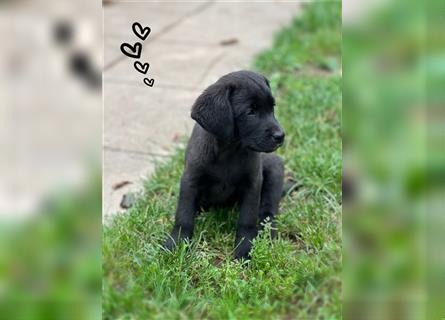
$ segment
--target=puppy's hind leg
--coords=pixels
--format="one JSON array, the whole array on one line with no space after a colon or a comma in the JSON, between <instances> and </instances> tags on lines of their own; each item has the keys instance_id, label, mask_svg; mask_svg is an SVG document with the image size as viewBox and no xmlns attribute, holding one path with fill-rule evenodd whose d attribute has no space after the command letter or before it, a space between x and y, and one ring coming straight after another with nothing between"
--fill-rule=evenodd
<instances>
[{"instance_id":1,"label":"puppy's hind leg","mask_svg":"<svg viewBox=\"0 0 445 320\"><path fill-rule=\"evenodd\" d=\"M264 227L264 223L270 222L272 226L271 234L272 238L276 238L276 226L275 217L278 212L278 208L282 193L284 176L284 162L279 156L272 154L263 154L263 181L261 193L261 198L259 214L259 227L261 231Z\"/></svg>"}]
</instances>

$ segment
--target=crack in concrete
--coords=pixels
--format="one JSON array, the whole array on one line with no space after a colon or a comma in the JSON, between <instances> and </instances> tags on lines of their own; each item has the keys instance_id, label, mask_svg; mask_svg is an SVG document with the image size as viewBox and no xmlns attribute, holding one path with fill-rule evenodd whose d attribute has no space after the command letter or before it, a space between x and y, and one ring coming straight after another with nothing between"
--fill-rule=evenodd
<instances>
[{"instance_id":1,"label":"crack in concrete","mask_svg":"<svg viewBox=\"0 0 445 320\"><path fill-rule=\"evenodd\" d=\"M104 146L103 149L109 151L114 152L125 153L136 154L144 156L153 157L163 157L165 158L170 156L172 154L168 153L163 154L159 153L147 152L136 150L127 149L115 147L108 146Z\"/></svg>"}]
</instances>

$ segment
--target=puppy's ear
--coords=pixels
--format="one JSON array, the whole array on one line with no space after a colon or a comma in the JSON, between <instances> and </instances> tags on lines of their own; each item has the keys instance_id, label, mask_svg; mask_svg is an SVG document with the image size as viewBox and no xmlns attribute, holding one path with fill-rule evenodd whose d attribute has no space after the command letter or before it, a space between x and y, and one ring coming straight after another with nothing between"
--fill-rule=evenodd
<instances>
[{"instance_id":1,"label":"puppy's ear","mask_svg":"<svg viewBox=\"0 0 445 320\"><path fill-rule=\"evenodd\" d=\"M216 83L207 88L196 100L192 108L191 117L206 130L214 135L218 138L226 142L232 140L234 136L234 118L230 101L230 97L232 89L229 85Z\"/></svg>"}]
</instances>

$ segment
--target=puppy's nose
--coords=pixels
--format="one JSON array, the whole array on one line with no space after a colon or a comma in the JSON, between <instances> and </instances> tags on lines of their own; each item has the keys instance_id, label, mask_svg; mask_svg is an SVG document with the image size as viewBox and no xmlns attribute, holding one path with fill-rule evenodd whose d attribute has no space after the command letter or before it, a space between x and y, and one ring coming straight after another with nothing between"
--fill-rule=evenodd
<instances>
[{"instance_id":1,"label":"puppy's nose","mask_svg":"<svg viewBox=\"0 0 445 320\"><path fill-rule=\"evenodd\" d=\"M283 143L285 135L284 131L282 130L277 130L272 133L272 136L275 142L280 144Z\"/></svg>"}]
</instances>

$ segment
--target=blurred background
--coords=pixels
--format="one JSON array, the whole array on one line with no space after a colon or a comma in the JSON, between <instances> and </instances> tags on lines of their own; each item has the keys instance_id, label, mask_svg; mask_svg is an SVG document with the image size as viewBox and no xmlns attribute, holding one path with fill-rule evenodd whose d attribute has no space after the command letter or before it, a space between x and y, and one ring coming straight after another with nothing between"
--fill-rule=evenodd
<instances>
[{"instance_id":1,"label":"blurred background","mask_svg":"<svg viewBox=\"0 0 445 320\"><path fill-rule=\"evenodd\" d=\"M3 40L0 52L0 207L0 316L7 319L95 319L100 318L100 276L102 105L101 84L103 34L102 33L102 3L89 1L0 1L0 34ZM344 107L343 122L344 144L343 213L344 319L442 319L445 315L445 252L442 247L444 242L445 122L443 85L445 72L443 1L383 0L375 2L344 0L343 68L344 72Z\"/></svg>"},{"instance_id":2,"label":"blurred background","mask_svg":"<svg viewBox=\"0 0 445 320\"><path fill-rule=\"evenodd\" d=\"M102 57L102 19L101 4L93 1L0 1L0 35L2 42L0 49L0 284L0 319L100 319L101 260L101 173L102 111L101 81Z\"/></svg>"},{"instance_id":3,"label":"blurred background","mask_svg":"<svg viewBox=\"0 0 445 320\"><path fill-rule=\"evenodd\" d=\"M445 252L442 247L444 242L445 210L445 118L443 85L445 78L445 55L443 39L445 4L442 0L425 2L406 0L379 1L372 3L345 0L343 4L343 63L344 79L343 96L344 100L343 127L343 259L344 317L352 319L443 319L445 315Z\"/></svg>"}]
</instances>

